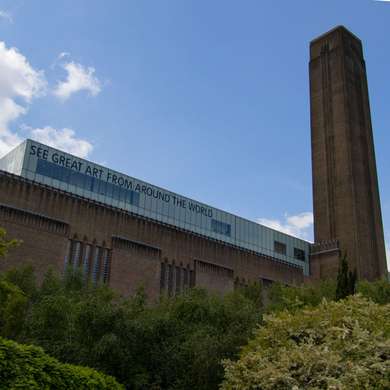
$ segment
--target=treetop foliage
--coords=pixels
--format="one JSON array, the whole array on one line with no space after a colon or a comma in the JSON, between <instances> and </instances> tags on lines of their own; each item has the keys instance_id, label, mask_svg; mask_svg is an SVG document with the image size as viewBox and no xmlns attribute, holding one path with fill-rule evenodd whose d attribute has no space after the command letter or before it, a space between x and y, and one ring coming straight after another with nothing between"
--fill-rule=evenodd
<instances>
[{"instance_id":1,"label":"treetop foliage","mask_svg":"<svg viewBox=\"0 0 390 390\"><path fill-rule=\"evenodd\" d=\"M5 389L66 389L70 390L91 389L101 390L105 389L110 390L116 390L125 389L114 378L102 374L90 368L64 364L44 353L42 349L38 347L19 344L13 341L7 340L0 338L0 388Z\"/></svg>"},{"instance_id":2,"label":"treetop foliage","mask_svg":"<svg viewBox=\"0 0 390 390\"><path fill-rule=\"evenodd\" d=\"M63 362L88 366L113 376L120 382L133 389L216 389L223 378L222 358L237 358L241 346L246 344L261 317L259 306L261 290L256 284L221 297L199 289L192 289L175 298L164 297L154 304L148 303L142 289L134 297L123 299L106 286L93 286L84 283L81 273L70 271L62 278L49 270L39 288L34 283L34 274L29 266L6 272L0 280L15 286L15 292L6 296L0 306L19 305L19 309L15 318L5 316L4 323L0 324L0 335L43 347L47 353ZM16 321L20 326L12 328ZM18 302L20 296L23 302Z\"/></svg>"},{"instance_id":3,"label":"treetop foliage","mask_svg":"<svg viewBox=\"0 0 390 390\"><path fill-rule=\"evenodd\" d=\"M6 239L6 231L2 228L0 226L0 258L5 256L11 248L16 246L20 244L22 242L20 241L15 239L9 240Z\"/></svg>"},{"instance_id":4,"label":"treetop foliage","mask_svg":"<svg viewBox=\"0 0 390 390\"><path fill-rule=\"evenodd\" d=\"M243 349L240 359L237 361L225 360L225 380L222 386L224 390L239 389L330 389L386 389L390 387L390 304L381 306L358 295L338 302L329 302L325 300L315 308L305 309L293 313L286 310L266 316L264 325L257 330L254 339Z\"/></svg>"},{"instance_id":5,"label":"treetop foliage","mask_svg":"<svg viewBox=\"0 0 390 390\"><path fill-rule=\"evenodd\" d=\"M345 253L340 260L339 268L337 277L336 296L337 300L346 298L347 296L355 294L356 290L357 274L355 268L353 272L349 270L347 259L347 255Z\"/></svg>"},{"instance_id":6,"label":"treetop foliage","mask_svg":"<svg viewBox=\"0 0 390 390\"><path fill-rule=\"evenodd\" d=\"M258 282L241 288L223 296L215 295L200 289L191 289L176 297L163 297L157 302L150 303L141 288L133 297L123 298L106 286L87 284L81 272L70 268L62 276L49 269L41 284L37 285L33 268L27 265L0 274L0 336L42 347L45 352L62 362L91 367L113 377L130 389L167 389L171 390L204 389L218 389L225 375L223 389L348 388L348 380L353 388L386 388L389 380L389 322L390 285L387 281L359 282L356 288L360 295L336 302L340 297L337 281L322 281L318 284L290 287L275 282L266 293ZM49 366L33 363L35 368L18 361L28 372L29 388L34 388L35 383L31 373ZM89 373L78 367L76 376ZM36 372L36 377L43 380L44 372ZM60 382L63 372L54 369L50 373L58 372ZM24 378L17 379L11 376L16 384ZM1 363L1 344L0 340L0 373ZM19 375L24 376L20 368Z\"/></svg>"}]
</instances>

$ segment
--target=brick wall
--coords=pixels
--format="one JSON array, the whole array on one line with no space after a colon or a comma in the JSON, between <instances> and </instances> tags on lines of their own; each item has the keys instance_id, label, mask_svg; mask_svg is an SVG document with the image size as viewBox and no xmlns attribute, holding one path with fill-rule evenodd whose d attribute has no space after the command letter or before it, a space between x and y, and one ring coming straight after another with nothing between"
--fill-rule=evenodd
<instances>
[{"instance_id":1,"label":"brick wall","mask_svg":"<svg viewBox=\"0 0 390 390\"><path fill-rule=\"evenodd\" d=\"M110 250L110 285L125 295L133 293L138 286L143 285L150 297L157 297L163 287L161 277L162 263L183 269L175 276L183 283L186 268L196 273L196 261L212 264L225 270L231 270L227 274L216 272L213 267L203 267L193 279L197 285L222 292L233 289L234 281L257 281L261 278L291 284L300 284L303 280L302 270L284 263L227 244L133 215L127 212L47 187L10 174L0 172L0 203L5 207L24 210L36 222L30 223L25 219L9 218L0 213L0 223L9 233L9 237L15 237L24 240L24 245L10 253L2 268L17 265L28 258L33 262L39 275L43 274L49 265L53 265L57 270L62 270L68 246L68 238L76 238L85 242L95 243ZM45 218L43 222L39 222L39 218Z\"/></svg>"}]
</instances>

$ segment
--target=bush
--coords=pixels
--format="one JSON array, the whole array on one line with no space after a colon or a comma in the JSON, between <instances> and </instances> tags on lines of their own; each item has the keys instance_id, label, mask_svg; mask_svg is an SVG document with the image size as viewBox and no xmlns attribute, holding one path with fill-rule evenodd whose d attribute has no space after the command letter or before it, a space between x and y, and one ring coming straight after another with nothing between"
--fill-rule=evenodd
<instances>
[{"instance_id":1,"label":"bush","mask_svg":"<svg viewBox=\"0 0 390 390\"><path fill-rule=\"evenodd\" d=\"M238 362L225 361L225 380L222 385L222 389L329 389L386 389L390 387L390 305L381 306L357 295L338 302L329 302L325 301L315 308L299 310L294 313L285 311L265 317L265 325L257 331L255 337L243 351Z\"/></svg>"},{"instance_id":2,"label":"bush","mask_svg":"<svg viewBox=\"0 0 390 390\"><path fill-rule=\"evenodd\" d=\"M117 383L114 378L102 374L90 368L66 364L62 364L55 359L45 354L41 348L37 347L18 344L12 341L0 338L0 388L5 389L94 389L123 389L123 386Z\"/></svg>"},{"instance_id":3,"label":"bush","mask_svg":"<svg viewBox=\"0 0 390 390\"><path fill-rule=\"evenodd\" d=\"M359 282L357 286L357 292L379 304L386 304L390 303L390 285L389 281L385 280L379 280L375 282L371 282L363 281Z\"/></svg>"},{"instance_id":4,"label":"bush","mask_svg":"<svg viewBox=\"0 0 390 390\"><path fill-rule=\"evenodd\" d=\"M114 376L120 382L132 389L149 389L153 388L174 389L217 389L223 378L222 359L237 359L241 346L247 343L261 317L261 288L257 283L222 296L212 294L200 289L192 289L179 296L170 298L166 297L154 303L148 303L144 293L140 291L133 297L122 299L107 286L94 286L86 284L80 272L66 272L63 278L49 270L40 286L36 286L34 275L30 267L22 267L0 275L0 336L11 338L18 342L32 344L42 347L48 354L62 362L91 367L106 374Z\"/></svg>"},{"instance_id":5,"label":"bush","mask_svg":"<svg viewBox=\"0 0 390 390\"><path fill-rule=\"evenodd\" d=\"M268 289L268 304L265 310L269 313L277 311L288 310L292 311L301 309L306 306L314 307L320 304L325 297L329 301L336 300L336 282L333 280L325 280L312 284L306 284L299 286L286 286L279 283L275 283Z\"/></svg>"},{"instance_id":6,"label":"bush","mask_svg":"<svg viewBox=\"0 0 390 390\"><path fill-rule=\"evenodd\" d=\"M0 336L15 337L21 330L23 328L28 302L27 298L21 289L15 285L7 281L0 278Z\"/></svg>"},{"instance_id":7,"label":"bush","mask_svg":"<svg viewBox=\"0 0 390 390\"><path fill-rule=\"evenodd\" d=\"M12 341L0 338L0 387L10 389L24 388L33 389L50 389L54 388L65 389L124 389L121 385L116 382L114 378L102 374L90 368L70 365L61 363L57 360L45 354L41 348L25 345L18 344Z\"/></svg>"}]
</instances>

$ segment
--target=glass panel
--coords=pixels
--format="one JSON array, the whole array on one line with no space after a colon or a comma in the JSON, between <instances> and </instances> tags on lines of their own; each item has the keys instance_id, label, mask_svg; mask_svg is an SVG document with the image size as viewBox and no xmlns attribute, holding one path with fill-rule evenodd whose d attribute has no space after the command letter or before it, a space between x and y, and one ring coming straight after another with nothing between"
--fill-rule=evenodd
<instances>
[{"instance_id":1,"label":"glass panel","mask_svg":"<svg viewBox=\"0 0 390 390\"><path fill-rule=\"evenodd\" d=\"M95 284L97 281L98 276L100 268L100 249L102 248L96 247L95 250L94 262L93 266L93 270L92 279Z\"/></svg>"}]
</instances>

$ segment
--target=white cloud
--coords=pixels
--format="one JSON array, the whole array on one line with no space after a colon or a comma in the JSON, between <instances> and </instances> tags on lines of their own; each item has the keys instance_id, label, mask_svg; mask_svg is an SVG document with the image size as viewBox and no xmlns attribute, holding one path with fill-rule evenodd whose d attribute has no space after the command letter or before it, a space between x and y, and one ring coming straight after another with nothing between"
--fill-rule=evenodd
<instances>
[{"instance_id":1,"label":"white cloud","mask_svg":"<svg viewBox=\"0 0 390 390\"><path fill-rule=\"evenodd\" d=\"M68 52L62 52L58 55L58 59L64 59L62 58L66 57L70 56L70 53Z\"/></svg>"},{"instance_id":2,"label":"white cloud","mask_svg":"<svg viewBox=\"0 0 390 390\"><path fill-rule=\"evenodd\" d=\"M21 131L13 131L10 127L11 123L26 114L33 99L45 94L47 90L47 83L43 72L34 69L25 57L15 48L7 48L4 42L0 42L0 157L21 142L23 139L22 135L63 150L81 157L85 157L92 151L93 145L85 140L78 138L73 130L68 128L58 129L48 126L41 128L33 128L26 126L21 126Z\"/></svg>"},{"instance_id":3,"label":"white cloud","mask_svg":"<svg viewBox=\"0 0 390 390\"><path fill-rule=\"evenodd\" d=\"M0 10L0 19L4 19L11 23L13 23L13 19L10 13L2 10Z\"/></svg>"},{"instance_id":4,"label":"white cloud","mask_svg":"<svg viewBox=\"0 0 390 390\"><path fill-rule=\"evenodd\" d=\"M27 112L28 106L32 99L45 93L46 89L46 81L43 72L35 70L29 63L25 57L15 48L7 48L4 42L0 41L0 156L7 152L21 141L20 137L9 129L9 124Z\"/></svg>"},{"instance_id":5,"label":"white cloud","mask_svg":"<svg viewBox=\"0 0 390 390\"><path fill-rule=\"evenodd\" d=\"M73 94L83 90L88 91L92 96L96 96L101 90L101 84L98 78L94 76L95 70L92 66L87 68L82 65L74 62L70 62L63 65L63 67L67 72L67 77L65 81L60 81L53 92L56 96L62 100L66 100ZM68 53L60 53L60 59L68 55Z\"/></svg>"},{"instance_id":6,"label":"white cloud","mask_svg":"<svg viewBox=\"0 0 390 390\"><path fill-rule=\"evenodd\" d=\"M314 221L312 212L305 212L298 214L289 216L287 213L282 220L278 219L272 219L260 218L256 221L261 224L290 235L298 237L307 240L312 240L313 238L312 226Z\"/></svg>"},{"instance_id":7,"label":"white cloud","mask_svg":"<svg viewBox=\"0 0 390 390\"><path fill-rule=\"evenodd\" d=\"M48 126L41 128L37 128L33 129L25 126L24 129L28 131L31 138L37 141L53 147L75 155L79 157L84 158L88 156L93 149L93 145L89 142L85 140L76 137L75 131L68 128L58 129Z\"/></svg>"}]
</instances>

